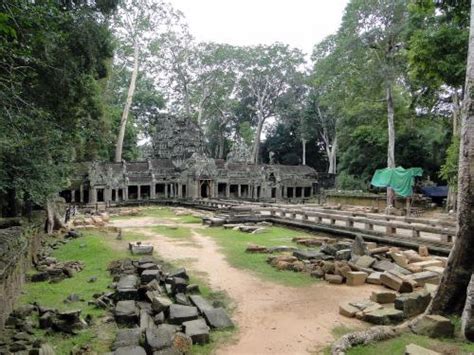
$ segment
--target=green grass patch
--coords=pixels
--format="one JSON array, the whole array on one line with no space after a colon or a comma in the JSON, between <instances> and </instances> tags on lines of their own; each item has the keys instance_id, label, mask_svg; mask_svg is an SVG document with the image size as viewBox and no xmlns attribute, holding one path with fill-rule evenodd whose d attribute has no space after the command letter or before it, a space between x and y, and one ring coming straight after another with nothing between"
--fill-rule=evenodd
<instances>
[{"instance_id":1,"label":"green grass patch","mask_svg":"<svg viewBox=\"0 0 474 355\"><path fill-rule=\"evenodd\" d=\"M53 256L60 261L78 260L84 262L85 266L83 270L75 274L73 278L66 279L58 283L39 282L35 283L27 283L24 288L24 292L19 301L22 304L36 302L43 306L56 308L60 310L75 309L82 309L82 316L91 315L97 320L106 313L103 309L98 309L91 305L87 305L87 301L91 300L94 293L104 292L112 280L106 268L111 261L130 256L125 252L118 252L109 247L106 240L107 236L103 233L99 232L84 231L84 237L72 240L54 252ZM58 354L68 354L75 345L82 345L91 344L98 353L106 352L113 337L115 326L108 324L98 324L81 332L75 336L60 334L47 335L44 331L38 330L37 335L47 341L54 346ZM84 301L67 304L63 302L70 293L77 293ZM87 282L93 276L97 277L97 281L92 283Z\"/></svg>"},{"instance_id":2,"label":"green grass patch","mask_svg":"<svg viewBox=\"0 0 474 355\"><path fill-rule=\"evenodd\" d=\"M186 215L184 216L177 216L177 218L180 223L193 224L200 224L202 223L202 219L199 217L194 216L190 215Z\"/></svg>"},{"instance_id":3,"label":"green grass patch","mask_svg":"<svg viewBox=\"0 0 474 355\"><path fill-rule=\"evenodd\" d=\"M297 287L309 285L317 281L305 273L298 273L291 271L278 271L266 262L268 254L254 254L246 253L245 250L249 244L256 244L268 247L287 245L285 246L298 246L291 241L293 237L306 235L298 231L277 227L271 227L261 234L251 234L219 227L206 229L202 233L214 238L222 249L229 263L235 267L251 271L261 278L289 286Z\"/></svg>"},{"instance_id":4,"label":"green grass patch","mask_svg":"<svg viewBox=\"0 0 474 355\"><path fill-rule=\"evenodd\" d=\"M455 339L433 339L425 336L421 336L413 334L405 334L401 336L393 339L364 346L358 346L348 351L348 354L353 355L368 355L391 354L404 354L406 346L412 343L444 354L469 354L474 352L474 344Z\"/></svg>"}]
</instances>

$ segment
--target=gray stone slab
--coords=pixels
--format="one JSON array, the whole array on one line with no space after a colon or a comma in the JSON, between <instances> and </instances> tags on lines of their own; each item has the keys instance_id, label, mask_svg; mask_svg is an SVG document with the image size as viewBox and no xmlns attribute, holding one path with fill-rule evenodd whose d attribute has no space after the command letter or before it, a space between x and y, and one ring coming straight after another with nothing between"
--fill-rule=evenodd
<instances>
[{"instance_id":1,"label":"gray stone slab","mask_svg":"<svg viewBox=\"0 0 474 355\"><path fill-rule=\"evenodd\" d=\"M220 307L221 308L206 309L203 313L208 325L212 328L219 329L231 328L235 326L232 321L224 309Z\"/></svg>"},{"instance_id":2,"label":"gray stone slab","mask_svg":"<svg viewBox=\"0 0 474 355\"><path fill-rule=\"evenodd\" d=\"M137 346L140 345L140 339L142 331L141 329L134 328L132 329L119 329L117 332L116 337L112 345L111 349L114 350L125 347Z\"/></svg>"},{"instance_id":3,"label":"gray stone slab","mask_svg":"<svg viewBox=\"0 0 474 355\"><path fill-rule=\"evenodd\" d=\"M183 323L184 331L185 329L185 334L192 338L193 344L202 344L209 343L209 327L204 319L195 319L197 320L188 321Z\"/></svg>"},{"instance_id":4,"label":"gray stone slab","mask_svg":"<svg viewBox=\"0 0 474 355\"><path fill-rule=\"evenodd\" d=\"M149 353L156 351L162 350L171 347L173 343L173 337L177 330L176 326L165 324L161 324L155 329L145 329L145 345Z\"/></svg>"},{"instance_id":5,"label":"gray stone slab","mask_svg":"<svg viewBox=\"0 0 474 355\"><path fill-rule=\"evenodd\" d=\"M202 313L207 309L212 309L213 307L206 299L199 295L193 295L189 296L190 299L192 304L197 307L200 313Z\"/></svg>"},{"instance_id":6,"label":"gray stone slab","mask_svg":"<svg viewBox=\"0 0 474 355\"><path fill-rule=\"evenodd\" d=\"M144 349L140 346L131 346L129 347L122 347L115 350L113 354L116 355L146 355L146 353Z\"/></svg>"},{"instance_id":7,"label":"gray stone slab","mask_svg":"<svg viewBox=\"0 0 474 355\"><path fill-rule=\"evenodd\" d=\"M119 323L133 324L138 322L138 310L135 301L129 300L121 301L117 302L116 307L114 313L116 321Z\"/></svg>"},{"instance_id":8,"label":"gray stone slab","mask_svg":"<svg viewBox=\"0 0 474 355\"><path fill-rule=\"evenodd\" d=\"M197 319L199 314L198 312L198 308L192 306L188 306L173 304L169 308L169 323L174 324L181 324L184 322Z\"/></svg>"},{"instance_id":9,"label":"gray stone slab","mask_svg":"<svg viewBox=\"0 0 474 355\"><path fill-rule=\"evenodd\" d=\"M322 260L323 256L322 253L316 250L306 249L308 250L296 250L293 252L293 256L294 256L300 260Z\"/></svg>"},{"instance_id":10,"label":"gray stone slab","mask_svg":"<svg viewBox=\"0 0 474 355\"><path fill-rule=\"evenodd\" d=\"M410 275L411 273L410 271L404 268L403 268L396 264L388 260L384 260L380 261L376 261L374 264L373 262L372 268L377 271L394 271L398 273L400 273L404 275Z\"/></svg>"},{"instance_id":11,"label":"gray stone slab","mask_svg":"<svg viewBox=\"0 0 474 355\"><path fill-rule=\"evenodd\" d=\"M395 299L395 308L404 312L405 317L411 317L423 313L426 309L431 300L431 294L427 291L423 290L410 293L403 294L399 296Z\"/></svg>"},{"instance_id":12,"label":"gray stone slab","mask_svg":"<svg viewBox=\"0 0 474 355\"><path fill-rule=\"evenodd\" d=\"M151 281L159 279L159 278L161 274L160 270L156 269L152 270L144 270L141 274L140 278L142 283L145 284L151 282Z\"/></svg>"}]
</instances>

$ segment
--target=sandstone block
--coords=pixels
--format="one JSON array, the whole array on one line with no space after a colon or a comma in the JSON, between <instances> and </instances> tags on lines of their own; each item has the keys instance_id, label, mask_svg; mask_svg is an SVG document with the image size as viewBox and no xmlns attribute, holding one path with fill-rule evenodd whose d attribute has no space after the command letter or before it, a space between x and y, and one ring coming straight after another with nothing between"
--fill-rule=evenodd
<instances>
[{"instance_id":1,"label":"sandstone block","mask_svg":"<svg viewBox=\"0 0 474 355\"><path fill-rule=\"evenodd\" d=\"M365 284L365 282L368 276L367 273L358 271L352 271L347 273L346 280L347 285L353 286L357 286Z\"/></svg>"}]
</instances>

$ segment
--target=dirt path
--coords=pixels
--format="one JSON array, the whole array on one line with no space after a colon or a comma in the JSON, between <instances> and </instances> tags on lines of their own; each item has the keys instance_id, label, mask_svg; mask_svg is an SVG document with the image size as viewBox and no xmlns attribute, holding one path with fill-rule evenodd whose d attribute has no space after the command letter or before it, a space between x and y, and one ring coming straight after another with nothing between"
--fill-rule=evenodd
<instances>
[{"instance_id":1,"label":"dirt path","mask_svg":"<svg viewBox=\"0 0 474 355\"><path fill-rule=\"evenodd\" d=\"M248 272L230 266L214 240L199 233L200 227L188 224L192 228L193 243L182 244L173 239L161 236L142 226L151 224L141 223L141 219L127 220L127 227L132 229L132 223L136 226L133 230L153 238L149 242L153 243L158 253L166 259L179 262L184 259L191 263L190 269L207 274L209 283L212 289L225 291L235 303L236 309L232 319L240 326L236 341L225 345L217 350L217 354L305 354L317 351L333 340L331 331L336 325L361 326L361 322L343 317L338 314L338 304L342 302L367 297L374 288L368 285L360 287L336 286L322 282L307 287L295 288L264 281ZM124 227L125 223L117 220L116 226Z\"/></svg>"}]
</instances>

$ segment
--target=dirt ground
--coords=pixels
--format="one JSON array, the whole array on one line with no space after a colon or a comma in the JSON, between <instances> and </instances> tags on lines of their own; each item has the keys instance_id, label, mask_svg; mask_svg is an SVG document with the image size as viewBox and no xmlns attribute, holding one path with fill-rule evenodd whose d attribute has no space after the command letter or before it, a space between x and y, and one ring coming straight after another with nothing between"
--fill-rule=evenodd
<instances>
[{"instance_id":1,"label":"dirt ground","mask_svg":"<svg viewBox=\"0 0 474 355\"><path fill-rule=\"evenodd\" d=\"M230 265L214 240L201 234L202 225L186 224L187 228L191 228L193 243L173 239L160 235L145 227L167 224L174 224L174 221L145 217L138 217L131 219L114 221L113 225L145 234L151 238L146 242L152 242L160 256L170 261L185 262L189 270L207 275L209 285L213 290L226 292L236 306L232 317L239 329L233 342L225 343L217 349L217 354L298 354L317 353L333 340L332 329L340 324L349 327L363 327L363 323L357 320L343 317L338 314L338 303L356 299L367 298L376 286L366 285L358 287L352 287L344 285L332 285L322 282L306 287L294 288L262 280L247 271L235 268Z\"/></svg>"}]
</instances>

